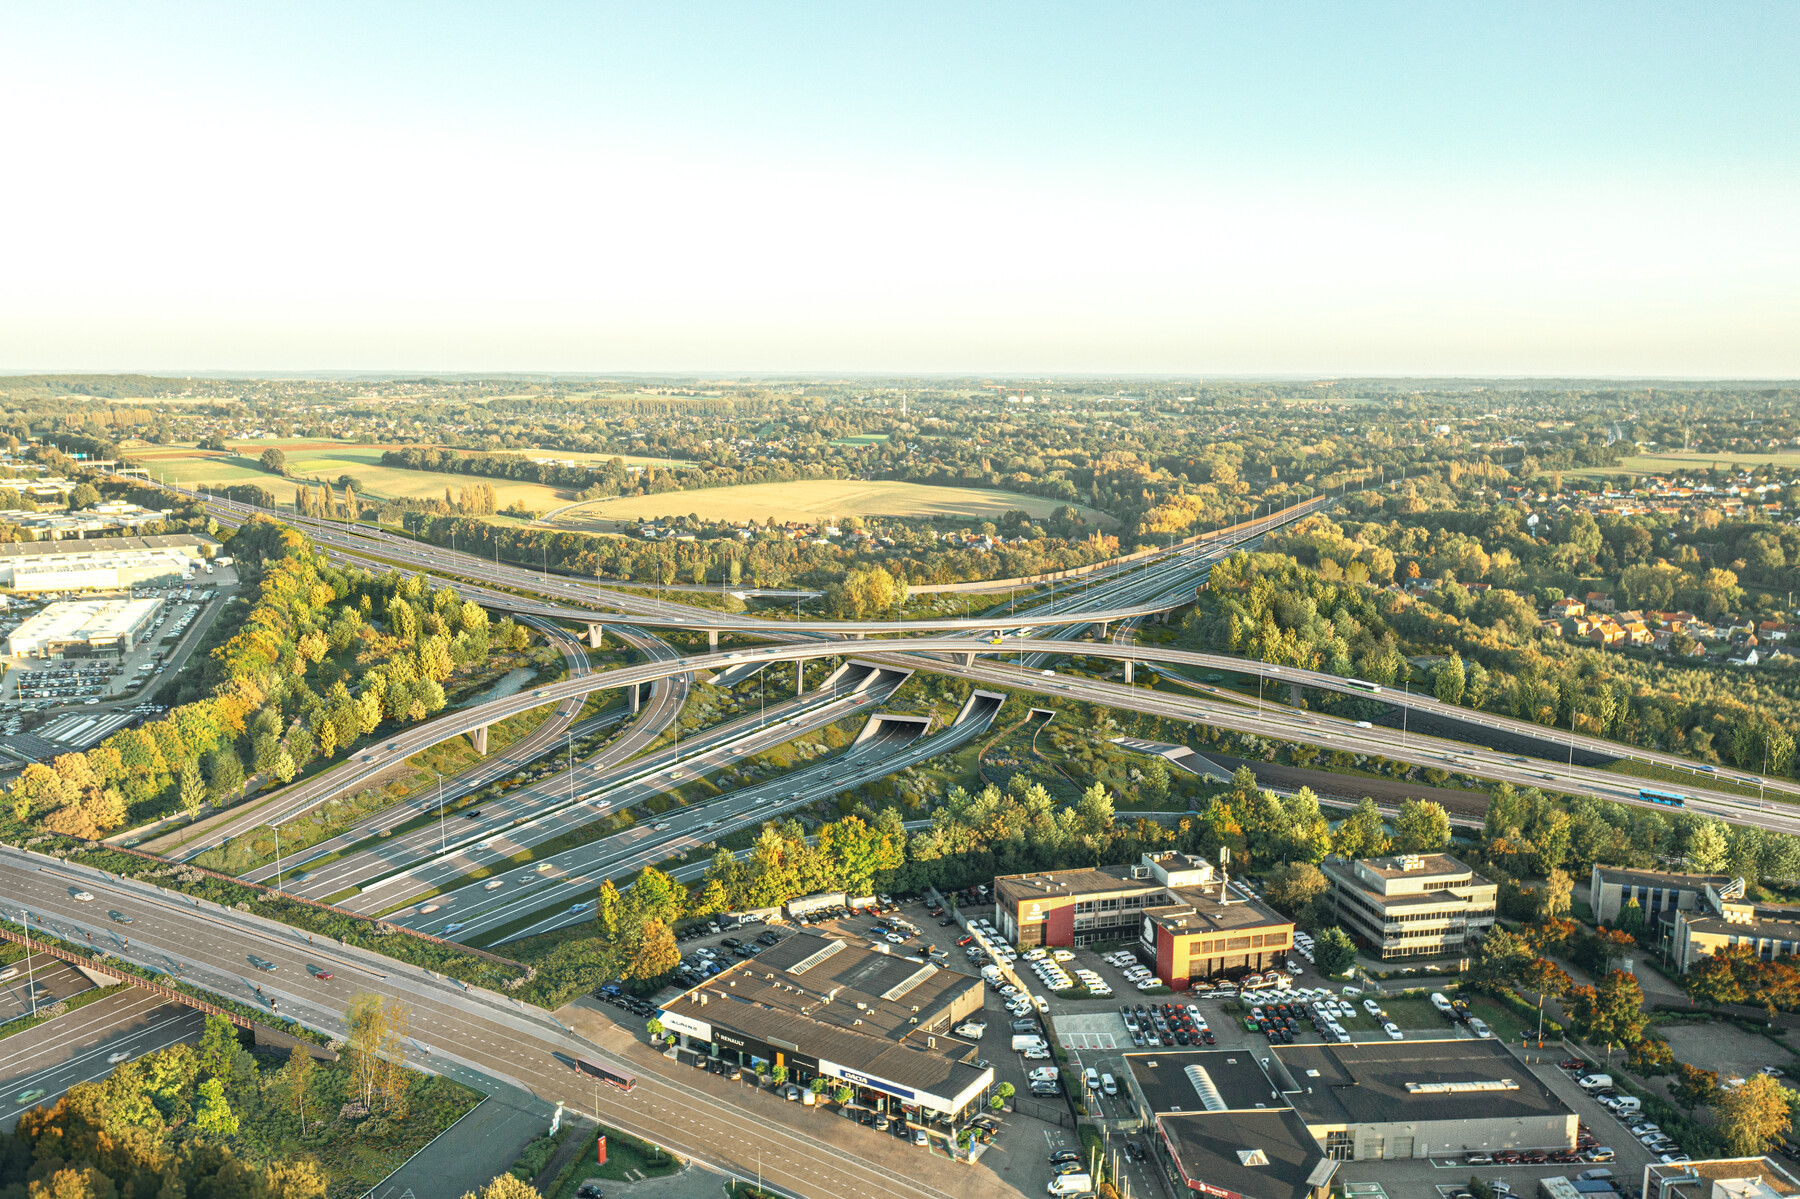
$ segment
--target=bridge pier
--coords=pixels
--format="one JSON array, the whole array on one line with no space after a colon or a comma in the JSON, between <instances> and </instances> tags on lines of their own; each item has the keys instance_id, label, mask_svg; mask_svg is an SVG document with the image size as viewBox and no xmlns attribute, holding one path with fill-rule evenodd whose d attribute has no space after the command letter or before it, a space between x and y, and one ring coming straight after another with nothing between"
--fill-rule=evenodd
<instances>
[{"instance_id":1,"label":"bridge pier","mask_svg":"<svg viewBox=\"0 0 1800 1199\"><path fill-rule=\"evenodd\" d=\"M478 754L485 756L488 751L488 726L483 726L470 732L471 741Z\"/></svg>"},{"instance_id":2,"label":"bridge pier","mask_svg":"<svg viewBox=\"0 0 1800 1199\"><path fill-rule=\"evenodd\" d=\"M601 624L590 623L587 630L590 649L600 649L603 645L604 628Z\"/></svg>"},{"instance_id":3,"label":"bridge pier","mask_svg":"<svg viewBox=\"0 0 1800 1199\"><path fill-rule=\"evenodd\" d=\"M1124 681L1127 686L1132 685L1134 680L1134 662L1128 659L1124 663Z\"/></svg>"},{"instance_id":4,"label":"bridge pier","mask_svg":"<svg viewBox=\"0 0 1800 1199\"><path fill-rule=\"evenodd\" d=\"M717 652L719 645L719 632L715 629L708 630L708 638L709 650L713 652Z\"/></svg>"},{"instance_id":5,"label":"bridge pier","mask_svg":"<svg viewBox=\"0 0 1800 1199\"><path fill-rule=\"evenodd\" d=\"M962 664L966 667L972 667L975 663L976 653L972 651L967 651L959 654Z\"/></svg>"},{"instance_id":6,"label":"bridge pier","mask_svg":"<svg viewBox=\"0 0 1800 1199\"><path fill-rule=\"evenodd\" d=\"M796 660L796 698L803 696L805 692L805 672L806 662L802 660Z\"/></svg>"},{"instance_id":7,"label":"bridge pier","mask_svg":"<svg viewBox=\"0 0 1800 1199\"><path fill-rule=\"evenodd\" d=\"M1095 622L1093 625L1094 635L1094 639L1100 641L1104 641L1108 638L1109 622Z\"/></svg>"},{"instance_id":8,"label":"bridge pier","mask_svg":"<svg viewBox=\"0 0 1800 1199\"><path fill-rule=\"evenodd\" d=\"M635 715L639 712L641 704L641 684L632 684L626 688L628 696L630 713Z\"/></svg>"}]
</instances>

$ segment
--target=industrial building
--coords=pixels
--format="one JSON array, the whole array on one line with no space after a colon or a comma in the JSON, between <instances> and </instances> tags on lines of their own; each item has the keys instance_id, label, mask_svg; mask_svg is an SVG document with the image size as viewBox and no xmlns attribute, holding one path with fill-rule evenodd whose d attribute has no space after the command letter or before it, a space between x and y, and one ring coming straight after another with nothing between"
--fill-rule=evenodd
<instances>
[{"instance_id":1,"label":"industrial building","mask_svg":"<svg viewBox=\"0 0 1800 1199\"><path fill-rule=\"evenodd\" d=\"M1186 990L1193 981L1236 977L1281 965L1293 944L1293 923L1249 895L1233 890L1225 874L1200 858L1175 852L1143 855L1138 865L1055 871L997 877L995 884L996 926L1021 949L1043 946L1079 946L1106 941L1133 940L1136 951L1170 987Z\"/></svg>"},{"instance_id":2,"label":"industrial building","mask_svg":"<svg viewBox=\"0 0 1800 1199\"><path fill-rule=\"evenodd\" d=\"M1464 957L1495 922L1497 906L1497 884L1477 874L1455 858L1442 854L1414 854L1352 861L1333 856L1322 863L1338 924L1383 960L1410 957Z\"/></svg>"},{"instance_id":3,"label":"industrial building","mask_svg":"<svg viewBox=\"0 0 1800 1199\"><path fill-rule=\"evenodd\" d=\"M1159 1163L1174 1187L1228 1199L1325 1199L1340 1161L1439 1157L1498 1149L1570 1149L1576 1141L1578 1117L1494 1040L1456 1038L1216 1050L1151 1050L1124 1054L1130 1102L1155 1143Z\"/></svg>"},{"instance_id":4,"label":"industrial building","mask_svg":"<svg viewBox=\"0 0 1800 1199\"><path fill-rule=\"evenodd\" d=\"M0 544L0 584L18 592L109 590L162 580L181 579L192 572L196 563L215 554L221 545L212 539L189 534Z\"/></svg>"},{"instance_id":5,"label":"industrial building","mask_svg":"<svg viewBox=\"0 0 1800 1199\"><path fill-rule=\"evenodd\" d=\"M53 603L27 620L8 635L8 652L10 656L53 659L72 658L121 657L135 649L152 629L164 601L154 598L135 600L90 600Z\"/></svg>"},{"instance_id":6,"label":"industrial building","mask_svg":"<svg viewBox=\"0 0 1800 1199\"><path fill-rule=\"evenodd\" d=\"M680 1049L734 1066L785 1066L791 1082L806 1083L817 1077L851 1086L859 1103L923 1123L938 1118L961 1119L984 1100L995 1080L992 1067L976 1065L978 1046L952 1035L951 1027L984 1007L983 981L869 944L802 933L789 937L752 958L734 964L665 1005L659 1015L665 1030L677 1036Z\"/></svg>"},{"instance_id":7,"label":"industrial building","mask_svg":"<svg viewBox=\"0 0 1800 1199\"><path fill-rule=\"evenodd\" d=\"M152 510L124 501L106 501L78 511L0 509L0 522L29 530L40 540L82 539L90 535L104 535L115 529L134 529L166 520L173 510Z\"/></svg>"}]
</instances>

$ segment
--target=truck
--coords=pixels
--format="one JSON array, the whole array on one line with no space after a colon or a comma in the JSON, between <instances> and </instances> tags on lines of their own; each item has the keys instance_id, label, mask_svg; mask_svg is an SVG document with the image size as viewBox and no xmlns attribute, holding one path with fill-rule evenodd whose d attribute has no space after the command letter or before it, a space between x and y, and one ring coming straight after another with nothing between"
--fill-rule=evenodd
<instances>
[{"instance_id":1,"label":"truck","mask_svg":"<svg viewBox=\"0 0 1800 1199\"><path fill-rule=\"evenodd\" d=\"M1011 1039L1011 1049L1016 1052L1023 1052L1033 1049L1048 1049L1047 1043L1041 1035L1035 1034L1014 1034Z\"/></svg>"}]
</instances>

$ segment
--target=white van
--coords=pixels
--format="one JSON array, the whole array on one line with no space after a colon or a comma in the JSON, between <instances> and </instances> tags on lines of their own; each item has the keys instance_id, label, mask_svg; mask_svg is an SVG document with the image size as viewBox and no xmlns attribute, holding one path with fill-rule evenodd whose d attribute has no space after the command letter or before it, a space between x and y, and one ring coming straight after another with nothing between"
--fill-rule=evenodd
<instances>
[{"instance_id":1,"label":"white van","mask_svg":"<svg viewBox=\"0 0 1800 1199\"><path fill-rule=\"evenodd\" d=\"M1639 1113L1642 1107L1641 1101L1637 1096L1621 1095L1608 1103L1615 1115L1623 1116Z\"/></svg>"},{"instance_id":2,"label":"white van","mask_svg":"<svg viewBox=\"0 0 1800 1199\"><path fill-rule=\"evenodd\" d=\"M1611 1087L1615 1084L1609 1073L1595 1073L1583 1077L1578 1080L1578 1085L1585 1090L1590 1091Z\"/></svg>"},{"instance_id":3,"label":"white van","mask_svg":"<svg viewBox=\"0 0 1800 1199\"><path fill-rule=\"evenodd\" d=\"M1118 1093L1118 1088L1114 1077L1109 1073L1102 1075L1100 1084L1102 1092L1108 1097L1116 1097Z\"/></svg>"},{"instance_id":4,"label":"white van","mask_svg":"<svg viewBox=\"0 0 1800 1199\"><path fill-rule=\"evenodd\" d=\"M1451 1003L1443 993L1432 993L1429 998L1434 1008L1447 1017L1453 1017L1454 1009Z\"/></svg>"},{"instance_id":5,"label":"white van","mask_svg":"<svg viewBox=\"0 0 1800 1199\"><path fill-rule=\"evenodd\" d=\"M1056 1197L1067 1197L1085 1194L1093 1189L1091 1176L1087 1173L1077 1173L1058 1176L1052 1179L1047 1186L1047 1194Z\"/></svg>"}]
</instances>

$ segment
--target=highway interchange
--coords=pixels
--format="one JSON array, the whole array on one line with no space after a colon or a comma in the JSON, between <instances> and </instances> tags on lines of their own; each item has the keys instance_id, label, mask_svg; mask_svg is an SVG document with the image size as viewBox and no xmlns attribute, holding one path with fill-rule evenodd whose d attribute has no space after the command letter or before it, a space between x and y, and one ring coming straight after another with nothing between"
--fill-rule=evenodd
<instances>
[{"instance_id":1,"label":"highway interchange","mask_svg":"<svg viewBox=\"0 0 1800 1199\"><path fill-rule=\"evenodd\" d=\"M633 825L627 832L547 855L544 870L505 864L514 856L756 751L879 707L882 686L857 694L883 664L895 678L920 669L1001 687L1423 765L1497 781L1636 802L1635 779L1542 756L1548 745L1692 768L1682 760L1442 704L1429 696L1381 691L1381 703L1533 741L1536 753L1510 753L1292 708L1219 693L1187 695L1098 679L1046 665L1068 655L1262 677L1273 683L1369 695L1352 680L1218 655L1131 643L1137 625L1189 603L1212 560L1296 515L1290 510L1229 538L1171 551L1075 586L1022 613L898 622L756 620L509 567L378 532L295 518L332 557L378 569L418 569L454 585L463 596L529 620L606 627L642 650L645 661L595 673L568 634L539 623L569 659L569 677L405 728L330 773L277 793L254 813L209 829L208 845L253 823L286 820L433 745L554 702L557 720L445 786L458 797L518 769L525 752L553 753L591 693L658 683L653 699L603 753L487 804L480 818L448 831L407 804L283 864L286 889L426 931L479 940L525 936L592 917L579 896L787 809L810 804L943 751L985 727L993 710L931 735L893 722L840 753ZM414 1063L484 1087L513 1085L747 1177L758 1167L770 1183L799 1195L941 1196L964 1192L963 1175L927 1156L903 1174L847 1153L802 1130L768 1122L684 1084L621 1029L581 1038L550 1015L354 948L310 948L291 928L16 850L0 849L9 884L0 906L24 907L71 941L91 935L127 958L252 1003L258 982L295 1019L340 1034L343 1005L358 990L397 995L414 1005ZM674 719L695 675L850 655L858 668L825 687L636 758ZM1732 820L1800 834L1789 808L1697 785L1683 788L1694 808ZM620 1054L642 1081L632 1095L594 1094L556 1056ZM649 629L762 634L768 643L679 656ZM129 951L103 917L108 903L135 917ZM249 978L251 956L277 959L278 976ZM226 524L255 515L239 505L216 505ZM1116 634L1108 640L1071 641L1085 629ZM73 899L79 889L106 893L92 906ZM410 823L417 825L372 845L370 839ZM336 979L318 979L308 966L335 971Z\"/></svg>"}]
</instances>

